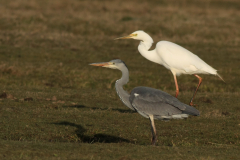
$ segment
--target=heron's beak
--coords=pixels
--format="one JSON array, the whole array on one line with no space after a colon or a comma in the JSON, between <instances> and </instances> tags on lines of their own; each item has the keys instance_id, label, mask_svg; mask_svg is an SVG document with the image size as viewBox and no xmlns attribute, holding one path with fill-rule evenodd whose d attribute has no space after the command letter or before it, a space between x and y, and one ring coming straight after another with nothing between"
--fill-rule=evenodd
<instances>
[{"instance_id":1,"label":"heron's beak","mask_svg":"<svg viewBox=\"0 0 240 160\"><path fill-rule=\"evenodd\" d=\"M134 36L136 36L134 34L130 34L130 35L122 37L120 37L113 40L124 39L130 39Z\"/></svg>"},{"instance_id":2,"label":"heron's beak","mask_svg":"<svg viewBox=\"0 0 240 160\"><path fill-rule=\"evenodd\" d=\"M107 67L110 65L109 62L101 62L97 63L92 63L88 65L90 65L94 66Z\"/></svg>"}]
</instances>

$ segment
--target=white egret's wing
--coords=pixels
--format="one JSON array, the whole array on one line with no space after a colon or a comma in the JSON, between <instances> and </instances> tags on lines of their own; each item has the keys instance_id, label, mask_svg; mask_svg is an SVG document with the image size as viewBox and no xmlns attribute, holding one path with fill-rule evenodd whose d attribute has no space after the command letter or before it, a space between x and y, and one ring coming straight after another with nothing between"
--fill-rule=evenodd
<instances>
[{"instance_id":1,"label":"white egret's wing","mask_svg":"<svg viewBox=\"0 0 240 160\"><path fill-rule=\"evenodd\" d=\"M161 58L165 67L169 69L175 69L183 72L190 73L205 73L216 74L216 70L214 69L206 63L196 55L184 48L174 43L166 41L161 41L159 42L158 42L155 49L157 53Z\"/></svg>"}]
</instances>

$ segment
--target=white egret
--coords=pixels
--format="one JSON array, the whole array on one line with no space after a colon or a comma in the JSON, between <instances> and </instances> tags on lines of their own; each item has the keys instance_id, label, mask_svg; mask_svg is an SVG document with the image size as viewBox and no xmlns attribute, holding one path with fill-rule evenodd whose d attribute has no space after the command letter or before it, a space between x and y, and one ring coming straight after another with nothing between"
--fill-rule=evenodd
<instances>
[{"instance_id":1,"label":"white egret","mask_svg":"<svg viewBox=\"0 0 240 160\"><path fill-rule=\"evenodd\" d=\"M151 61L162 65L171 71L173 75L175 83L176 89L176 94L175 96L177 97L179 93L179 89L176 76L178 76L182 74L188 74L192 75L192 74L199 79L199 82L197 87L190 102L190 105L193 105L193 100L196 94L198 89L202 82L202 78L196 74L208 74L217 75L220 79L224 81L221 76L217 73L217 70L213 68L206 63L196 55L184 48L174 43L167 41L161 41L156 44L156 48L153 50L149 51L149 50L153 43L153 39L146 33L144 31L138 30L140 31L136 31L129 35L123 37L117 38L114 40L121 39L133 39L140 40L140 45L139 43L138 49L141 55L147 59Z\"/></svg>"}]
</instances>

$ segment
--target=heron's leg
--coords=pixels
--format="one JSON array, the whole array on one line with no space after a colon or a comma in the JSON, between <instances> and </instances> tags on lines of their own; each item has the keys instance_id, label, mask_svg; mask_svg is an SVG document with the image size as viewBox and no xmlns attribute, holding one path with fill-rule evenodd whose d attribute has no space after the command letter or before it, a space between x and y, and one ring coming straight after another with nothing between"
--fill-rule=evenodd
<instances>
[{"instance_id":1,"label":"heron's leg","mask_svg":"<svg viewBox=\"0 0 240 160\"><path fill-rule=\"evenodd\" d=\"M175 97L177 98L177 97L179 93L179 89L177 81L176 74L173 74L176 88L176 93Z\"/></svg>"},{"instance_id":2,"label":"heron's leg","mask_svg":"<svg viewBox=\"0 0 240 160\"><path fill-rule=\"evenodd\" d=\"M153 115L149 115L150 122L151 124L152 136L152 140L151 141L152 145L156 145L155 144L157 140L156 130L154 122L154 116Z\"/></svg>"},{"instance_id":3,"label":"heron's leg","mask_svg":"<svg viewBox=\"0 0 240 160\"><path fill-rule=\"evenodd\" d=\"M202 82L202 78L199 76L194 74L194 76L198 78L199 79L199 83L196 89L190 102L190 105L193 106L194 104L193 105L193 100L196 94L198 89L200 86Z\"/></svg>"}]
</instances>

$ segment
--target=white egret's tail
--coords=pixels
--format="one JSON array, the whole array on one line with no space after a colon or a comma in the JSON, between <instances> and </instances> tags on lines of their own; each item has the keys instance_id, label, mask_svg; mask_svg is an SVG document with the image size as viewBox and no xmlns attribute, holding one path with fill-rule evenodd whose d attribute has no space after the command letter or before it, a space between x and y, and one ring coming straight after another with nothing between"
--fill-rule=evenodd
<instances>
[{"instance_id":1,"label":"white egret's tail","mask_svg":"<svg viewBox=\"0 0 240 160\"><path fill-rule=\"evenodd\" d=\"M216 75L225 83L226 83L221 76L217 73Z\"/></svg>"}]
</instances>

